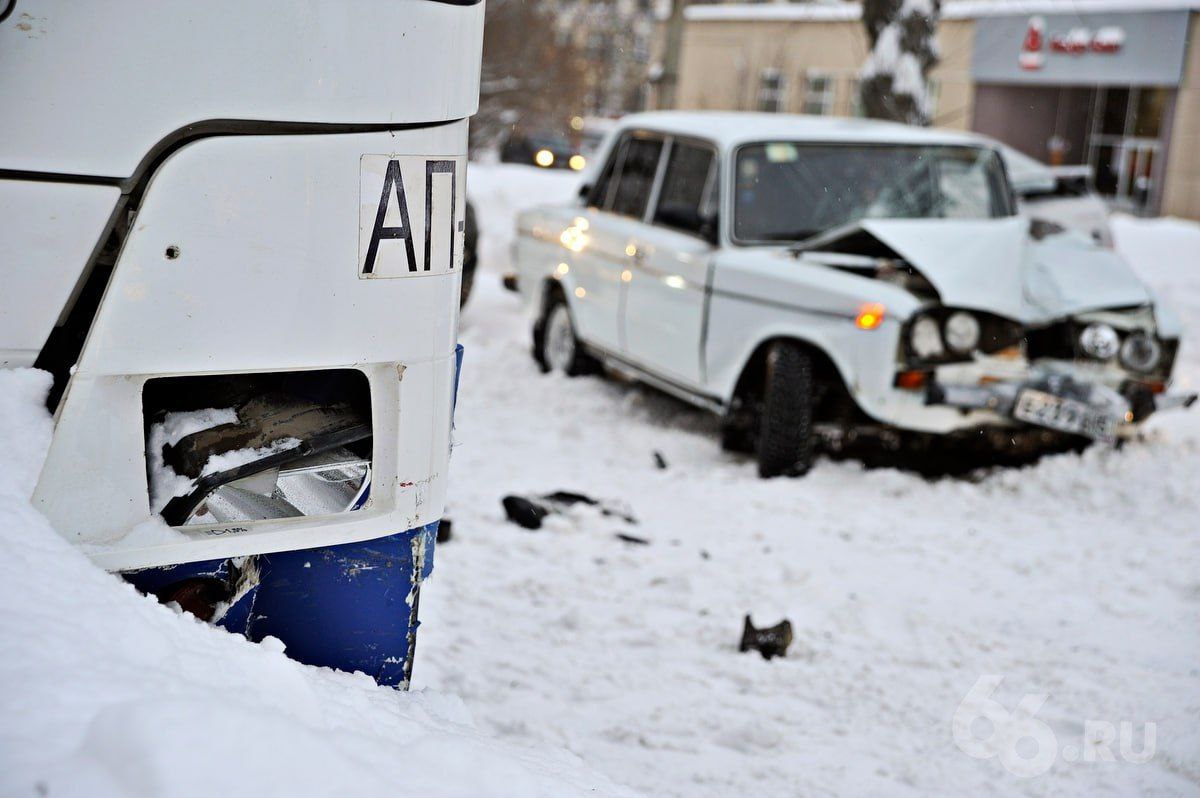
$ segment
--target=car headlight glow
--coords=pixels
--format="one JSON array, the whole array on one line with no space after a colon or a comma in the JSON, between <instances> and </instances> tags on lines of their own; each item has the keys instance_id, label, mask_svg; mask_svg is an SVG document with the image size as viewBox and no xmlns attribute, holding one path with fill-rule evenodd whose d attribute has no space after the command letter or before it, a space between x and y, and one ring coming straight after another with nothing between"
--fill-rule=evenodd
<instances>
[{"instance_id":1,"label":"car headlight glow","mask_svg":"<svg viewBox=\"0 0 1200 798\"><path fill-rule=\"evenodd\" d=\"M979 345L981 330L979 322L972 314L962 311L956 311L949 316L945 323L944 335L946 344L957 353L967 353Z\"/></svg>"},{"instance_id":2,"label":"car headlight glow","mask_svg":"<svg viewBox=\"0 0 1200 798\"><path fill-rule=\"evenodd\" d=\"M1127 336L1121 346L1119 352L1120 360L1123 365L1132 370L1142 372L1148 372L1158 365L1162 352L1161 346L1152 336L1142 332L1136 332Z\"/></svg>"},{"instance_id":3,"label":"car headlight glow","mask_svg":"<svg viewBox=\"0 0 1200 798\"><path fill-rule=\"evenodd\" d=\"M1079 337L1079 342L1082 349L1087 355L1100 360L1108 360L1117 355L1120 344L1119 336L1110 325L1102 323L1093 323L1084 328Z\"/></svg>"},{"instance_id":4,"label":"car headlight glow","mask_svg":"<svg viewBox=\"0 0 1200 798\"><path fill-rule=\"evenodd\" d=\"M569 158L568 163L569 168L575 171L580 171L584 169L586 165L586 159L581 154L574 154Z\"/></svg>"},{"instance_id":5,"label":"car headlight glow","mask_svg":"<svg viewBox=\"0 0 1200 798\"><path fill-rule=\"evenodd\" d=\"M912 325L909 335L909 344L914 354L923 359L935 357L943 353L944 348L938 322L929 316L921 316Z\"/></svg>"},{"instance_id":6,"label":"car headlight glow","mask_svg":"<svg viewBox=\"0 0 1200 798\"><path fill-rule=\"evenodd\" d=\"M554 154L549 149L540 149L535 153L534 158L535 163L539 166L548 168L554 164L555 158Z\"/></svg>"}]
</instances>

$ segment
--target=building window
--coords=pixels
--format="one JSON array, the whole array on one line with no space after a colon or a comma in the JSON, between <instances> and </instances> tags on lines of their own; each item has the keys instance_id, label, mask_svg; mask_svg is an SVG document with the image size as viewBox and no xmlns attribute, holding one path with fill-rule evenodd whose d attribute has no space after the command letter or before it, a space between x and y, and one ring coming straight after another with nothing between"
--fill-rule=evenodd
<instances>
[{"instance_id":1,"label":"building window","mask_svg":"<svg viewBox=\"0 0 1200 798\"><path fill-rule=\"evenodd\" d=\"M849 116L860 118L864 116L864 109L861 96L861 80L857 78L853 78L850 82L849 89L850 93L849 98Z\"/></svg>"},{"instance_id":2,"label":"building window","mask_svg":"<svg viewBox=\"0 0 1200 798\"><path fill-rule=\"evenodd\" d=\"M827 115L831 113L833 107L835 84L832 76L826 73L809 71L806 76L802 113L814 115Z\"/></svg>"},{"instance_id":3,"label":"building window","mask_svg":"<svg viewBox=\"0 0 1200 798\"><path fill-rule=\"evenodd\" d=\"M761 71L760 76L758 96L758 110L766 112L780 112L784 110L784 81L782 71L775 68L766 68Z\"/></svg>"}]
</instances>

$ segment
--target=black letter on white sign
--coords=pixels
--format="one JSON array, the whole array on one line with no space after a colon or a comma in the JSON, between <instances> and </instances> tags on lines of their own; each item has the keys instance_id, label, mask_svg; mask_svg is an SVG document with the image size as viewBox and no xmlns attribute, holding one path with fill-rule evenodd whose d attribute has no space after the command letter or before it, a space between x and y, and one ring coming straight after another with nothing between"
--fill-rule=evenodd
<instances>
[{"instance_id":1,"label":"black letter on white sign","mask_svg":"<svg viewBox=\"0 0 1200 798\"><path fill-rule=\"evenodd\" d=\"M363 269L363 274L373 274L379 243L383 239L404 239L410 272L418 271L415 259L414 247L412 242L406 198L399 162L393 159L388 162L382 192ZM384 227L388 202L393 185L401 220L401 227Z\"/></svg>"},{"instance_id":2,"label":"black letter on white sign","mask_svg":"<svg viewBox=\"0 0 1200 798\"><path fill-rule=\"evenodd\" d=\"M456 214L456 166L454 160L426 160L425 221L425 232L424 255L425 271L430 271L433 205L433 174L438 173L449 173L451 182L450 205L450 268L453 268Z\"/></svg>"}]
</instances>

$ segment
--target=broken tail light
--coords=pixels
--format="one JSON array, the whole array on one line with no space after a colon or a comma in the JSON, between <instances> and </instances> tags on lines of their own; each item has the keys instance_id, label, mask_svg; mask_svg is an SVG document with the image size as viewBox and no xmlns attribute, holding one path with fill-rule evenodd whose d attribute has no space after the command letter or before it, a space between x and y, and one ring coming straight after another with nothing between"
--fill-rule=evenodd
<instances>
[{"instance_id":1,"label":"broken tail light","mask_svg":"<svg viewBox=\"0 0 1200 798\"><path fill-rule=\"evenodd\" d=\"M279 518L326 515L357 510L363 505L369 495L371 471L370 461L346 449L341 448L306 457L219 485L201 497L182 523L188 525L264 520Z\"/></svg>"},{"instance_id":2,"label":"broken tail light","mask_svg":"<svg viewBox=\"0 0 1200 798\"><path fill-rule=\"evenodd\" d=\"M369 497L372 471L372 430L368 384L364 374L351 369L291 373L172 378L150 381L143 396L147 441L147 466L151 506L171 526L224 524L351 512L362 507Z\"/></svg>"}]
</instances>

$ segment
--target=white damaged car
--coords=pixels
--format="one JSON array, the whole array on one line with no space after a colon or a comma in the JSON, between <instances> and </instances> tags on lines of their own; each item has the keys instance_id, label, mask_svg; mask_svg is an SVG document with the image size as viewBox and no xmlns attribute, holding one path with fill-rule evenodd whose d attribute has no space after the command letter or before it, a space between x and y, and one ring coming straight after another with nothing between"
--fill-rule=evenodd
<instances>
[{"instance_id":1,"label":"white damaged car","mask_svg":"<svg viewBox=\"0 0 1200 798\"><path fill-rule=\"evenodd\" d=\"M544 369L581 375L602 365L723 415L726 446L755 451L762 476L804 472L810 464L819 432L834 441L871 430L925 440L949 436L1001 446L1045 446L1049 441L1121 440L1156 410L1196 399L1167 392L1181 331L1179 321L1113 252L1076 233L1019 216L997 143L980 136L867 121L780 115L663 112L626 116L597 161L600 167L575 204L534 208L519 215L515 257L518 284L531 316L535 357Z\"/></svg>"}]
</instances>

